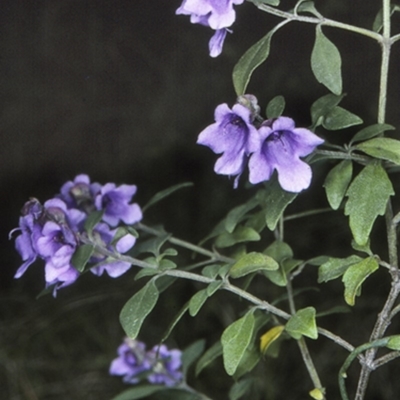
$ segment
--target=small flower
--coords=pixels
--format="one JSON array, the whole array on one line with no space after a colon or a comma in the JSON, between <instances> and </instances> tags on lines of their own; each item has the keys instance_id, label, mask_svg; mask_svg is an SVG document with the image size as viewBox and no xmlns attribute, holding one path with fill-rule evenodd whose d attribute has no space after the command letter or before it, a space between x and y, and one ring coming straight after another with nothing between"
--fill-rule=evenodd
<instances>
[{"instance_id":1,"label":"small flower","mask_svg":"<svg viewBox=\"0 0 400 400\"><path fill-rule=\"evenodd\" d=\"M137 189L135 185L122 185L118 187L113 183L108 183L102 187L95 200L95 205L97 210L104 210L103 221L113 227L117 225L121 219L125 224L134 224L142 219L142 213L138 204L128 204L131 200Z\"/></svg>"},{"instance_id":2,"label":"small flower","mask_svg":"<svg viewBox=\"0 0 400 400\"><path fill-rule=\"evenodd\" d=\"M249 179L251 183L256 184L263 181L268 181L271 177L272 173L276 168L278 175L278 180L282 188L289 192L299 192L309 187L311 182L312 172L310 166L301 160L300 157L304 157L310 154L316 147L324 142L323 140L307 129L303 128L296 128L293 119L286 117L280 117L274 120L265 121L259 129L258 144L257 148L251 156L249 162Z\"/></svg>"},{"instance_id":3,"label":"small flower","mask_svg":"<svg viewBox=\"0 0 400 400\"><path fill-rule=\"evenodd\" d=\"M91 268L91 272L97 276L101 276L106 271L109 276L113 278L118 277L131 268L130 262L111 260L113 261L107 261L105 256L98 254L94 254L89 261L92 263L101 263L98 266ZM98 223L92 233L92 235L98 245L99 245L103 248L112 249L111 245L118 230L111 230L107 224L103 223ZM115 249L121 254L125 253L132 248L135 243L136 239L133 235L128 233L116 240Z\"/></svg>"},{"instance_id":4,"label":"small flower","mask_svg":"<svg viewBox=\"0 0 400 400\"><path fill-rule=\"evenodd\" d=\"M145 344L139 341L126 338L123 344L118 347L118 357L112 361L109 371L111 375L123 376L123 382L134 384L139 382L138 375L150 370L151 366L148 360L145 348Z\"/></svg>"},{"instance_id":5,"label":"small flower","mask_svg":"<svg viewBox=\"0 0 400 400\"><path fill-rule=\"evenodd\" d=\"M207 26L216 31L209 43L210 57L217 57L222 51L223 44L228 31L226 28L230 27L234 22L236 18L236 14L233 5L243 4L244 0L184 0L180 7L176 10L176 14L190 15L191 22Z\"/></svg>"},{"instance_id":6,"label":"small flower","mask_svg":"<svg viewBox=\"0 0 400 400\"><path fill-rule=\"evenodd\" d=\"M149 352L148 356L151 361L152 367L152 372L147 376L148 382L155 384L164 384L167 386L176 386L181 380L182 382L183 375L180 370L182 366L181 356L182 354L181 350L174 349L168 350L167 346L163 345L157 345Z\"/></svg>"},{"instance_id":7,"label":"small flower","mask_svg":"<svg viewBox=\"0 0 400 400\"><path fill-rule=\"evenodd\" d=\"M204 129L199 135L197 142L199 144L207 146L217 154L224 153L217 161L213 170L218 174L236 176L234 183L235 189L238 184L238 180L245 167L247 157L251 152L255 150L258 144L258 134L257 129L252 125L253 116L250 110L241 104L235 104L231 110L226 104L220 104L215 111L215 123Z\"/></svg>"}]
</instances>

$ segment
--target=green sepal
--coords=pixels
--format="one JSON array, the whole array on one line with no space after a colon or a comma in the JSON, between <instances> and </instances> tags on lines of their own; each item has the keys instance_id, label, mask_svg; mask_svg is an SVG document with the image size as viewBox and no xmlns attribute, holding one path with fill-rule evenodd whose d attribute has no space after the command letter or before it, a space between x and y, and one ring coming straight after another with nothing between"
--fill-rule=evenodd
<instances>
[{"instance_id":1,"label":"green sepal","mask_svg":"<svg viewBox=\"0 0 400 400\"><path fill-rule=\"evenodd\" d=\"M374 138L365 142L363 142L354 147L373 157L389 161L397 165L400 165L400 141L390 138L378 137L380 138Z\"/></svg>"},{"instance_id":2,"label":"green sepal","mask_svg":"<svg viewBox=\"0 0 400 400\"><path fill-rule=\"evenodd\" d=\"M262 270L277 270L279 267L278 263L271 257L265 254L261 253L254 252L250 252L239 259L231 268L229 274L233 278L239 278L251 273L256 272Z\"/></svg>"},{"instance_id":3,"label":"green sepal","mask_svg":"<svg viewBox=\"0 0 400 400\"><path fill-rule=\"evenodd\" d=\"M71 259L71 263L79 272L83 272L91 256L93 255L94 251L94 246L90 244L84 244L80 246L79 246L74 253Z\"/></svg>"},{"instance_id":4,"label":"green sepal","mask_svg":"<svg viewBox=\"0 0 400 400\"><path fill-rule=\"evenodd\" d=\"M311 68L317 81L324 85L332 92L337 95L341 95L342 89L341 64L341 57L337 48L322 32L321 25L316 25L316 37L311 56Z\"/></svg>"},{"instance_id":5,"label":"green sepal","mask_svg":"<svg viewBox=\"0 0 400 400\"><path fill-rule=\"evenodd\" d=\"M228 375L232 376L234 375L245 352L251 341L255 324L254 309L249 310L245 316L234 322L225 329L221 337L221 341L223 349L223 360L225 369Z\"/></svg>"},{"instance_id":6,"label":"green sepal","mask_svg":"<svg viewBox=\"0 0 400 400\"><path fill-rule=\"evenodd\" d=\"M361 286L365 279L378 269L379 265L375 257L368 257L360 262L349 267L344 274L342 280L344 284L345 288L344 296L346 303L352 306L355 304L355 296L359 294L361 290Z\"/></svg>"},{"instance_id":7,"label":"green sepal","mask_svg":"<svg viewBox=\"0 0 400 400\"><path fill-rule=\"evenodd\" d=\"M358 245L363 246L367 244L373 225L377 216L385 213L387 203L390 196L394 195L392 184L387 175L387 173L378 162L374 162L367 165L356 177L351 184L346 194L348 198L345 208L345 215L349 216L350 221L349 224L355 241Z\"/></svg>"},{"instance_id":8,"label":"green sepal","mask_svg":"<svg viewBox=\"0 0 400 400\"><path fill-rule=\"evenodd\" d=\"M146 317L152 310L156 304L159 296L159 291L155 283L154 279L151 279L145 286L129 299L122 309L120 315L120 322L127 336L132 339L136 338Z\"/></svg>"},{"instance_id":9,"label":"green sepal","mask_svg":"<svg viewBox=\"0 0 400 400\"><path fill-rule=\"evenodd\" d=\"M318 333L315 319L316 311L314 307L308 307L297 311L288 321L285 327L286 332L296 340L300 339L302 335L306 336L312 339L318 339Z\"/></svg>"},{"instance_id":10,"label":"green sepal","mask_svg":"<svg viewBox=\"0 0 400 400\"><path fill-rule=\"evenodd\" d=\"M352 161L348 160L343 160L333 168L331 170L326 177L324 185L328 201L332 209L336 210L339 208L342 201L346 193L347 189L352 177L353 169Z\"/></svg>"}]
</instances>

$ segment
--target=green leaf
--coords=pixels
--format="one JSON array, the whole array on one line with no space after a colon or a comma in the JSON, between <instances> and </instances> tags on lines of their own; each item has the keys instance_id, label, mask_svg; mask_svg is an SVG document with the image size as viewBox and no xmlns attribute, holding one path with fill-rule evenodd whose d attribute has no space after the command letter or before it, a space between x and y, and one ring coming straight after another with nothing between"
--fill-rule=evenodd
<instances>
[{"instance_id":1,"label":"green leaf","mask_svg":"<svg viewBox=\"0 0 400 400\"><path fill-rule=\"evenodd\" d=\"M218 273L222 266L221 264L212 264L214 265L209 265L203 268L202 271L202 275L211 279L215 279L218 275Z\"/></svg>"},{"instance_id":2,"label":"green leaf","mask_svg":"<svg viewBox=\"0 0 400 400\"><path fill-rule=\"evenodd\" d=\"M318 99L312 104L310 112L311 112L312 125L315 129L315 127L321 125L324 119L340 102L343 99L344 95L337 96L333 94L329 94L325 95Z\"/></svg>"},{"instance_id":3,"label":"green leaf","mask_svg":"<svg viewBox=\"0 0 400 400\"><path fill-rule=\"evenodd\" d=\"M156 304L158 299L159 293L154 280L150 280L145 286L129 299L122 309L120 315L120 322L127 336L134 340L137 337L143 322L146 317L152 310Z\"/></svg>"},{"instance_id":4,"label":"green leaf","mask_svg":"<svg viewBox=\"0 0 400 400\"><path fill-rule=\"evenodd\" d=\"M325 86L332 92L337 95L341 95L342 89L341 64L341 56L336 46L322 33L321 26L317 24L316 29L316 37L314 46L311 57L311 68L318 82L322 83Z\"/></svg>"},{"instance_id":5,"label":"green leaf","mask_svg":"<svg viewBox=\"0 0 400 400\"><path fill-rule=\"evenodd\" d=\"M400 141L393 139L389 138L379 137L380 138L375 138L357 145L356 148L373 157L389 161L395 164L400 165Z\"/></svg>"},{"instance_id":6,"label":"green leaf","mask_svg":"<svg viewBox=\"0 0 400 400\"><path fill-rule=\"evenodd\" d=\"M239 259L232 267L229 274L233 278L239 278L251 273L261 270L277 270L279 267L278 263L272 258L264 254L255 252L250 252Z\"/></svg>"},{"instance_id":7,"label":"green leaf","mask_svg":"<svg viewBox=\"0 0 400 400\"><path fill-rule=\"evenodd\" d=\"M205 347L205 339L200 339L190 345L183 351L182 356L182 367L184 374L185 376L189 368L204 351Z\"/></svg>"},{"instance_id":8,"label":"green leaf","mask_svg":"<svg viewBox=\"0 0 400 400\"><path fill-rule=\"evenodd\" d=\"M355 304L355 297L359 292L362 284L365 280L370 275L380 267L377 261L374 257L368 257L360 262L349 267L343 276L342 280L345 287L345 291L344 296L346 303L352 306Z\"/></svg>"},{"instance_id":9,"label":"green leaf","mask_svg":"<svg viewBox=\"0 0 400 400\"><path fill-rule=\"evenodd\" d=\"M357 176L351 184L346 194L349 197L345 207L345 215L349 216L350 222L350 226L355 242L361 246L367 244L372 227L378 215L384 215L389 197L394 194L394 190L385 170L379 163L374 162L366 166Z\"/></svg>"},{"instance_id":10,"label":"green leaf","mask_svg":"<svg viewBox=\"0 0 400 400\"><path fill-rule=\"evenodd\" d=\"M285 100L283 96L279 95L275 97L268 103L266 110L266 113L267 119L271 119L280 117L282 114L284 110L285 106Z\"/></svg>"},{"instance_id":11,"label":"green leaf","mask_svg":"<svg viewBox=\"0 0 400 400\"><path fill-rule=\"evenodd\" d=\"M335 279L343 275L348 268L352 265L361 262L362 258L356 255L352 255L346 258L331 258L320 266L318 272L318 283L327 282L331 280Z\"/></svg>"},{"instance_id":12,"label":"green leaf","mask_svg":"<svg viewBox=\"0 0 400 400\"><path fill-rule=\"evenodd\" d=\"M230 233L232 233L236 227L236 226L243 218L247 213L253 209L258 206L259 203L257 199L253 197L252 199L245 204L234 208L228 214L225 221L225 229Z\"/></svg>"},{"instance_id":13,"label":"green leaf","mask_svg":"<svg viewBox=\"0 0 400 400\"><path fill-rule=\"evenodd\" d=\"M273 6L278 6L280 4L280 0L251 0L255 5L262 4L267 4Z\"/></svg>"},{"instance_id":14,"label":"green leaf","mask_svg":"<svg viewBox=\"0 0 400 400\"><path fill-rule=\"evenodd\" d=\"M241 380L234 383L229 392L229 400L237 400L245 396L250 389L254 382L254 378L248 378Z\"/></svg>"},{"instance_id":15,"label":"green leaf","mask_svg":"<svg viewBox=\"0 0 400 400\"><path fill-rule=\"evenodd\" d=\"M167 197L176 191L181 189L187 187L193 186L193 183L189 182L184 182L186 183L177 184L173 186L163 190L155 194L143 208L142 206L142 210L145 211L158 202Z\"/></svg>"},{"instance_id":16,"label":"green leaf","mask_svg":"<svg viewBox=\"0 0 400 400\"><path fill-rule=\"evenodd\" d=\"M325 180L324 186L325 188L328 201L332 209L337 210L339 207L344 197L352 177L353 168L351 160L343 160L333 168L328 174Z\"/></svg>"},{"instance_id":17,"label":"green leaf","mask_svg":"<svg viewBox=\"0 0 400 400\"><path fill-rule=\"evenodd\" d=\"M281 266L278 270L272 271L263 271L263 274L271 281L275 284L281 287L286 286L287 282L286 274L285 270L283 266L283 261L291 259L293 256L293 251L287 243L280 241L275 241L265 249L264 253L271 257L278 262Z\"/></svg>"},{"instance_id":18,"label":"green leaf","mask_svg":"<svg viewBox=\"0 0 400 400\"><path fill-rule=\"evenodd\" d=\"M207 293L208 296L210 297L222 286L223 282L223 281L219 280L221 281L217 281L210 283L206 289Z\"/></svg>"},{"instance_id":19,"label":"green leaf","mask_svg":"<svg viewBox=\"0 0 400 400\"><path fill-rule=\"evenodd\" d=\"M194 295L193 295L189 302L189 314L193 317L196 315L204 304L208 297L207 290L203 289L199 291Z\"/></svg>"},{"instance_id":20,"label":"green leaf","mask_svg":"<svg viewBox=\"0 0 400 400\"><path fill-rule=\"evenodd\" d=\"M227 374L231 376L234 375L245 352L250 343L252 337L255 321L253 313L254 313L254 309L252 309L244 316L227 327L222 334L221 341L223 349L223 356L224 366Z\"/></svg>"},{"instance_id":21,"label":"green leaf","mask_svg":"<svg viewBox=\"0 0 400 400\"><path fill-rule=\"evenodd\" d=\"M149 396L155 393L166 389L167 388L163 385L147 385L143 386L136 386L127 390L112 398L112 400L132 400L141 399Z\"/></svg>"},{"instance_id":22,"label":"green leaf","mask_svg":"<svg viewBox=\"0 0 400 400\"><path fill-rule=\"evenodd\" d=\"M289 204L297 197L298 193L292 193L284 191L280 186L276 177L275 177L266 184L266 190L260 191L256 195L259 199L262 205L263 209L265 213L265 219L267 226L271 231L275 230L278 222L283 213Z\"/></svg>"},{"instance_id":23,"label":"green leaf","mask_svg":"<svg viewBox=\"0 0 400 400\"><path fill-rule=\"evenodd\" d=\"M257 365L261 358L261 355L257 347L254 342L254 337L250 344L246 349L241 359L233 377L236 381L237 380L254 369L255 366Z\"/></svg>"},{"instance_id":24,"label":"green leaf","mask_svg":"<svg viewBox=\"0 0 400 400\"><path fill-rule=\"evenodd\" d=\"M104 211L95 211L91 213L90 213L85 221L84 226L84 230L90 234L95 226L96 226L98 222L100 222L104 213Z\"/></svg>"},{"instance_id":25,"label":"green leaf","mask_svg":"<svg viewBox=\"0 0 400 400\"><path fill-rule=\"evenodd\" d=\"M188 309L189 307L189 302L188 302L184 304L180 310L173 319L170 323L167 329L163 335L161 341L161 342L165 342L170 335L173 330L177 324L181 319Z\"/></svg>"},{"instance_id":26,"label":"green leaf","mask_svg":"<svg viewBox=\"0 0 400 400\"><path fill-rule=\"evenodd\" d=\"M200 373L201 371L209 365L217 358L222 355L223 351L222 350L222 345L220 341L217 341L204 353L198 361L196 367L195 372L196 378Z\"/></svg>"},{"instance_id":27,"label":"green leaf","mask_svg":"<svg viewBox=\"0 0 400 400\"><path fill-rule=\"evenodd\" d=\"M285 330L295 339L300 339L302 335L306 336L312 339L318 339L318 333L315 318L316 310L312 307L308 307L303 309L299 310L290 318L285 327Z\"/></svg>"},{"instance_id":28,"label":"green leaf","mask_svg":"<svg viewBox=\"0 0 400 400\"><path fill-rule=\"evenodd\" d=\"M237 226L233 233L229 233L227 232L222 234L217 237L215 242L215 246L221 248L229 247L235 244L242 242L255 241L259 241L261 237L255 230L249 227Z\"/></svg>"},{"instance_id":29,"label":"green leaf","mask_svg":"<svg viewBox=\"0 0 400 400\"><path fill-rule=\"evenodd\" d=\"M244 53L235 66L233 72L233 84L237 95L239 96L245 93L252 74L256 68L264 62L268 57L270 49L270 44L272 36L280 27L276 26L262 38L252 46Z\"/></svg>"},{"instance_id":30,"label":"green leaf","mask_svg":"<svg viewBox=\"0 0 400 400\"><path fill-rule=\"evenodd\" d=\"M316 9L313 1L304 1L298 6L297 11L299 13L303 13L307 12L319 18L321 17L321 15Z\"/></svg>"},{"instance_id":31,"label":"green leaf","mask_svg":"<svg viewBox=\"0 0 400 400\"><path fill-rule=\"evenodd\" d=\"M323 127L328 130L338 130L350 127L356 125L360 124L364 121L360 117L338 106L336 106L327 114L322 123Z\"/></svg>"},{"instance_id":32,"label":"green leaf","mask_svg":"<svg viewBox=\"0 0 400 400\"><path fill-rule=\"evenodd\" d=\"M85 267L93 253L94 253L94 246L90 244L83 244L77 248L72 257L71 260L72 265L80 272L83 272Z\"/></svg>"},{"instance_id":33,"label":"green leaf","mask_svg":"<svg viewBox=\"0 0 400 400\"><path fill-rule=\"evenodd\" d=\"M318 318L331 315L333 314L344 313L349 313L351 310L346 306L335 306L325 311L317 313L316 316Z\"/></svg>"},{"instance_id":34,"label":"green leaf","mask_svg":"<svg viewBox=\"0 0 400 400\"><path fill-rule=\"evenodd\" d=\"M351 144L358 141L362 141L373 138L374 137L386 131L390 130L394 130L395 128L394 126L387 124L374 124L364 128L355 134L350 143Z\"/></svg>"}]
</instances>

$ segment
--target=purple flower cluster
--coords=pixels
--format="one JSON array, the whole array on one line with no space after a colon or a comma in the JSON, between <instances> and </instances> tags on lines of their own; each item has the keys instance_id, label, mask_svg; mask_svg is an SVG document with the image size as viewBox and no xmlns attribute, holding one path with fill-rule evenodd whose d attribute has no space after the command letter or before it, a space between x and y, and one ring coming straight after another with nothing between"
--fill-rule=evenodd
<instances>
[{"instance_id":1,"label":"purple flower cluster","mask_svg":"<svg viewBox=\"0 0 400 400\"><path fill-rule=\"evenodd\" d=\"M252 104L251 109L240 103L236 104L230 109L227 104L220 104L215 111L215 123L205 128L199 135L197 143L207 146L217 154L223 154L217 160L214 169L217 174L235 176L234 187L238 186L238 179L243 172L248 161L250 183L255 184L269 180L276 169L278 176L278 180L282 188L289 192L299 192L309 187L312 176L311 167L299 158L311 154L316 147L325 142L309 130L304 128L296 128L293 119L283 116L273 119L264 121L255 126L258 108L253 95L246 95Z\"/></svg>"},{"instance_id":2,"label":"purple flower cluster","mask_svg":"<svg viewBox=\"0 0 400 400\"><path fill-rule=\"evenodd\" d=\"M227 28L231 26L235 21L236 15L233 5L243 4L244 0L184 0L180 7L177 9L176 14L190 15L191 22L210 27L211 29L215 30L215 33L209 41L209 51L211 57L216 57L221 54L224 42L227 32L231 32Z\"/></svg>"},{"instance_id":3,"label":"purple flower cluster","mask_svg":"<svg viewBox=\"0 0 400 400\"><path fill-rule=\"evenodd\" d=\"M182 381L183 375L180 370L182 365L181 358L181 351L174 349L170 350L164 345L160 345L154 346L151 350L147 351L144 343L139 341L126 338L123 343L117 349L118 357L112 361L109 371L111 375L123 376L123 381L127 383L135 384L145 377L150 383L157 384L164 384L167 386L174 386L178 384Z\"/></svg>"},{"instance_id":4,"label":"purple flower cluster","mask_svg":"<svg viewBox=\"0 0 400 400\"><path fill-rule=\"evenodd\" d=\"M132 198L136 191L136 185L122 185L118 187L113 183L109 183L103 186L98 183L91 183L89 176L81 174L75 177L74 181L69 181L62 186L60 194L42 204L36 199L31 199L24 205L18 227L11 232L19 231L20 235L15 239L15 246L21 256L23 263L15 274L15 278L20 278L31 264L39 258L45 260L45 274L46 288L52 286L54 297L60 288L70 285L78 278L79 273L73 265L71 261L74 254L81 244L81 238L86 237L84 230L85 221L93 211L102 211L102 221L96 224L91 235L93 244L111 250L115 249L120 253L124 253L131 249L135 242L135 237L128 233L116 236L118 229L114 229L121 221L127 224L133 224L141 220L142 214L140 207L136 203L130 204ZM128 262L108 260L105 255L94 253L88 262L94 265L90 272L101 276L105 270L112 277L118 277L127 271L131 266Z\"/></svg>"}]
</instances>

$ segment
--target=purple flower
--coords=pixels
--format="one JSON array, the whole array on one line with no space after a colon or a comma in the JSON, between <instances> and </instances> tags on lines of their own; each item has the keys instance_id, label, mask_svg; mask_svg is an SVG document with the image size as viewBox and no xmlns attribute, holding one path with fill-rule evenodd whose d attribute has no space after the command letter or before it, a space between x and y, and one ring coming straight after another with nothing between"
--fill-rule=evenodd
<instances>
[{"instance_id":1,"label":"purple flower","mask_svg":"<svg viewBox=\"0 0 400 400\"><path fill-rule=\"evenodd\" d=\"M102 187L95 200L95 205L97 210L104 210L103 221L113 227L117 225L121 219L125 224L134 224L142 219L142 213L138 204L128 204L131 200L137 189L135 185L122 185L118 187L113 183L108 183Z\"/></svg>"},{"instance_id":2,"label":"purple flower","mask_svg":"<svg viewBox=\"0 0 400 400\"><path fill-rule=\"evenodd\" d=\"M180 7L176 10L176 14L190 15L191 22L207 26L216 31L209 43L210 57L217 57L222 51L223 44L228 31L226 28L230 27L235 22L236 14L233 5L243 4L244 0L184 0Z\"/></svg>"},{"instance_id":3,"label":"purple flower","mask_svg":"<svg viewBox=\"0 0 400 400\"><path fill-rule=\"evenodd\" d=\"M233 187L237 187L239 177L244 170L247 156L256 149L259 141L257 129L252 125L253 116L250 110L246 107L240 104L235 104L231 110L226 104L220 104L215 111L215 123L204 129L199 135L197 143L209 147L217 154L224 153L217 161L214 167L214 171L218 174L236 176Z\"/></svg>"},{"instance_id":4,"label":"purple flower","mask_svg":"<svg viewBox=\"0 0 400 400\"><path fill-rule=\"evenodd\" d=\"M257 148L251 156L249 162L249 179L251 183L256 184L263 181L268 181L271 177L272 173L276 168L278 175L278 180L282 188L289 192L299 192L309 187L311 181L312 173L310 166L299 158L309 155L316 147L324 142L323 140L307 129L303 128L296 128L293 119L286 117L280 117L274 120L265 121L259 129L258 143Z\"/></svg>"},{"instance_id":5,"label":"purple flower","mask_svg":"<svg viewBox=\"0 0 400 400\"><path fill-rule=\"evenodd\" d=\"M148 354L149 359L151 360L152 368L152 372L147 376L148 382L155 384L164 384L167 386L172 386L177 385L181 380L182 382L183 375L180 370L182 366L181 356L182 352L176 349L169 350L165 345L160 345L154 347Z\"/></svg>"},{"instance_id":6,"label":"purple flower","mask_svg":"<svg viewBox=\"0 0 400 400\"><path fill-rule=\"evenodd\" d=\"M145 344L136 340L133 340L126 338L123 344L118 347L118 357L112 361L109 371L111 375L123 376L123 381L132 384L139 382L138 375L150 370L151 366L148 360L145 348Z\"/></svg>"},{"instance_id":7,"label":"purple flower","mask_svg":"<svg viewBox=\"0 0 400 400\"><path fill-rule=\"evenodd\" d=\"M98 183L91 183L88 175L84 174L80 174L75 177L73 181L69 181L64 184L61 189L59 197L66 203L69 208L77 208L89 213L94 210L94 200L96 196L101 189L101 185Z\"/></svg>"},{"instance_id":8,"label":"purple flower","mask_svg":"<svg viewBox=\"0 0 400 400\"><path fill-rule=\"evenodd\" d=\"M104 255L100 254L95 254L91 257L90 262L95 263L101 263L98 266L91 268L91 272L98 276L100 276L106 271L108 275L114 278L123 274L132 267L129 262L113 260L108 261ZM111 245L118 230L111 230L107 224L103 223L98 223L92 233L92 235L97 244L112 251ZM132 248L135 243L136 239L133 235L127 233L118 239L115 244L115 249L120 253L125 253Z\"/></svg>"}]
</instances>

